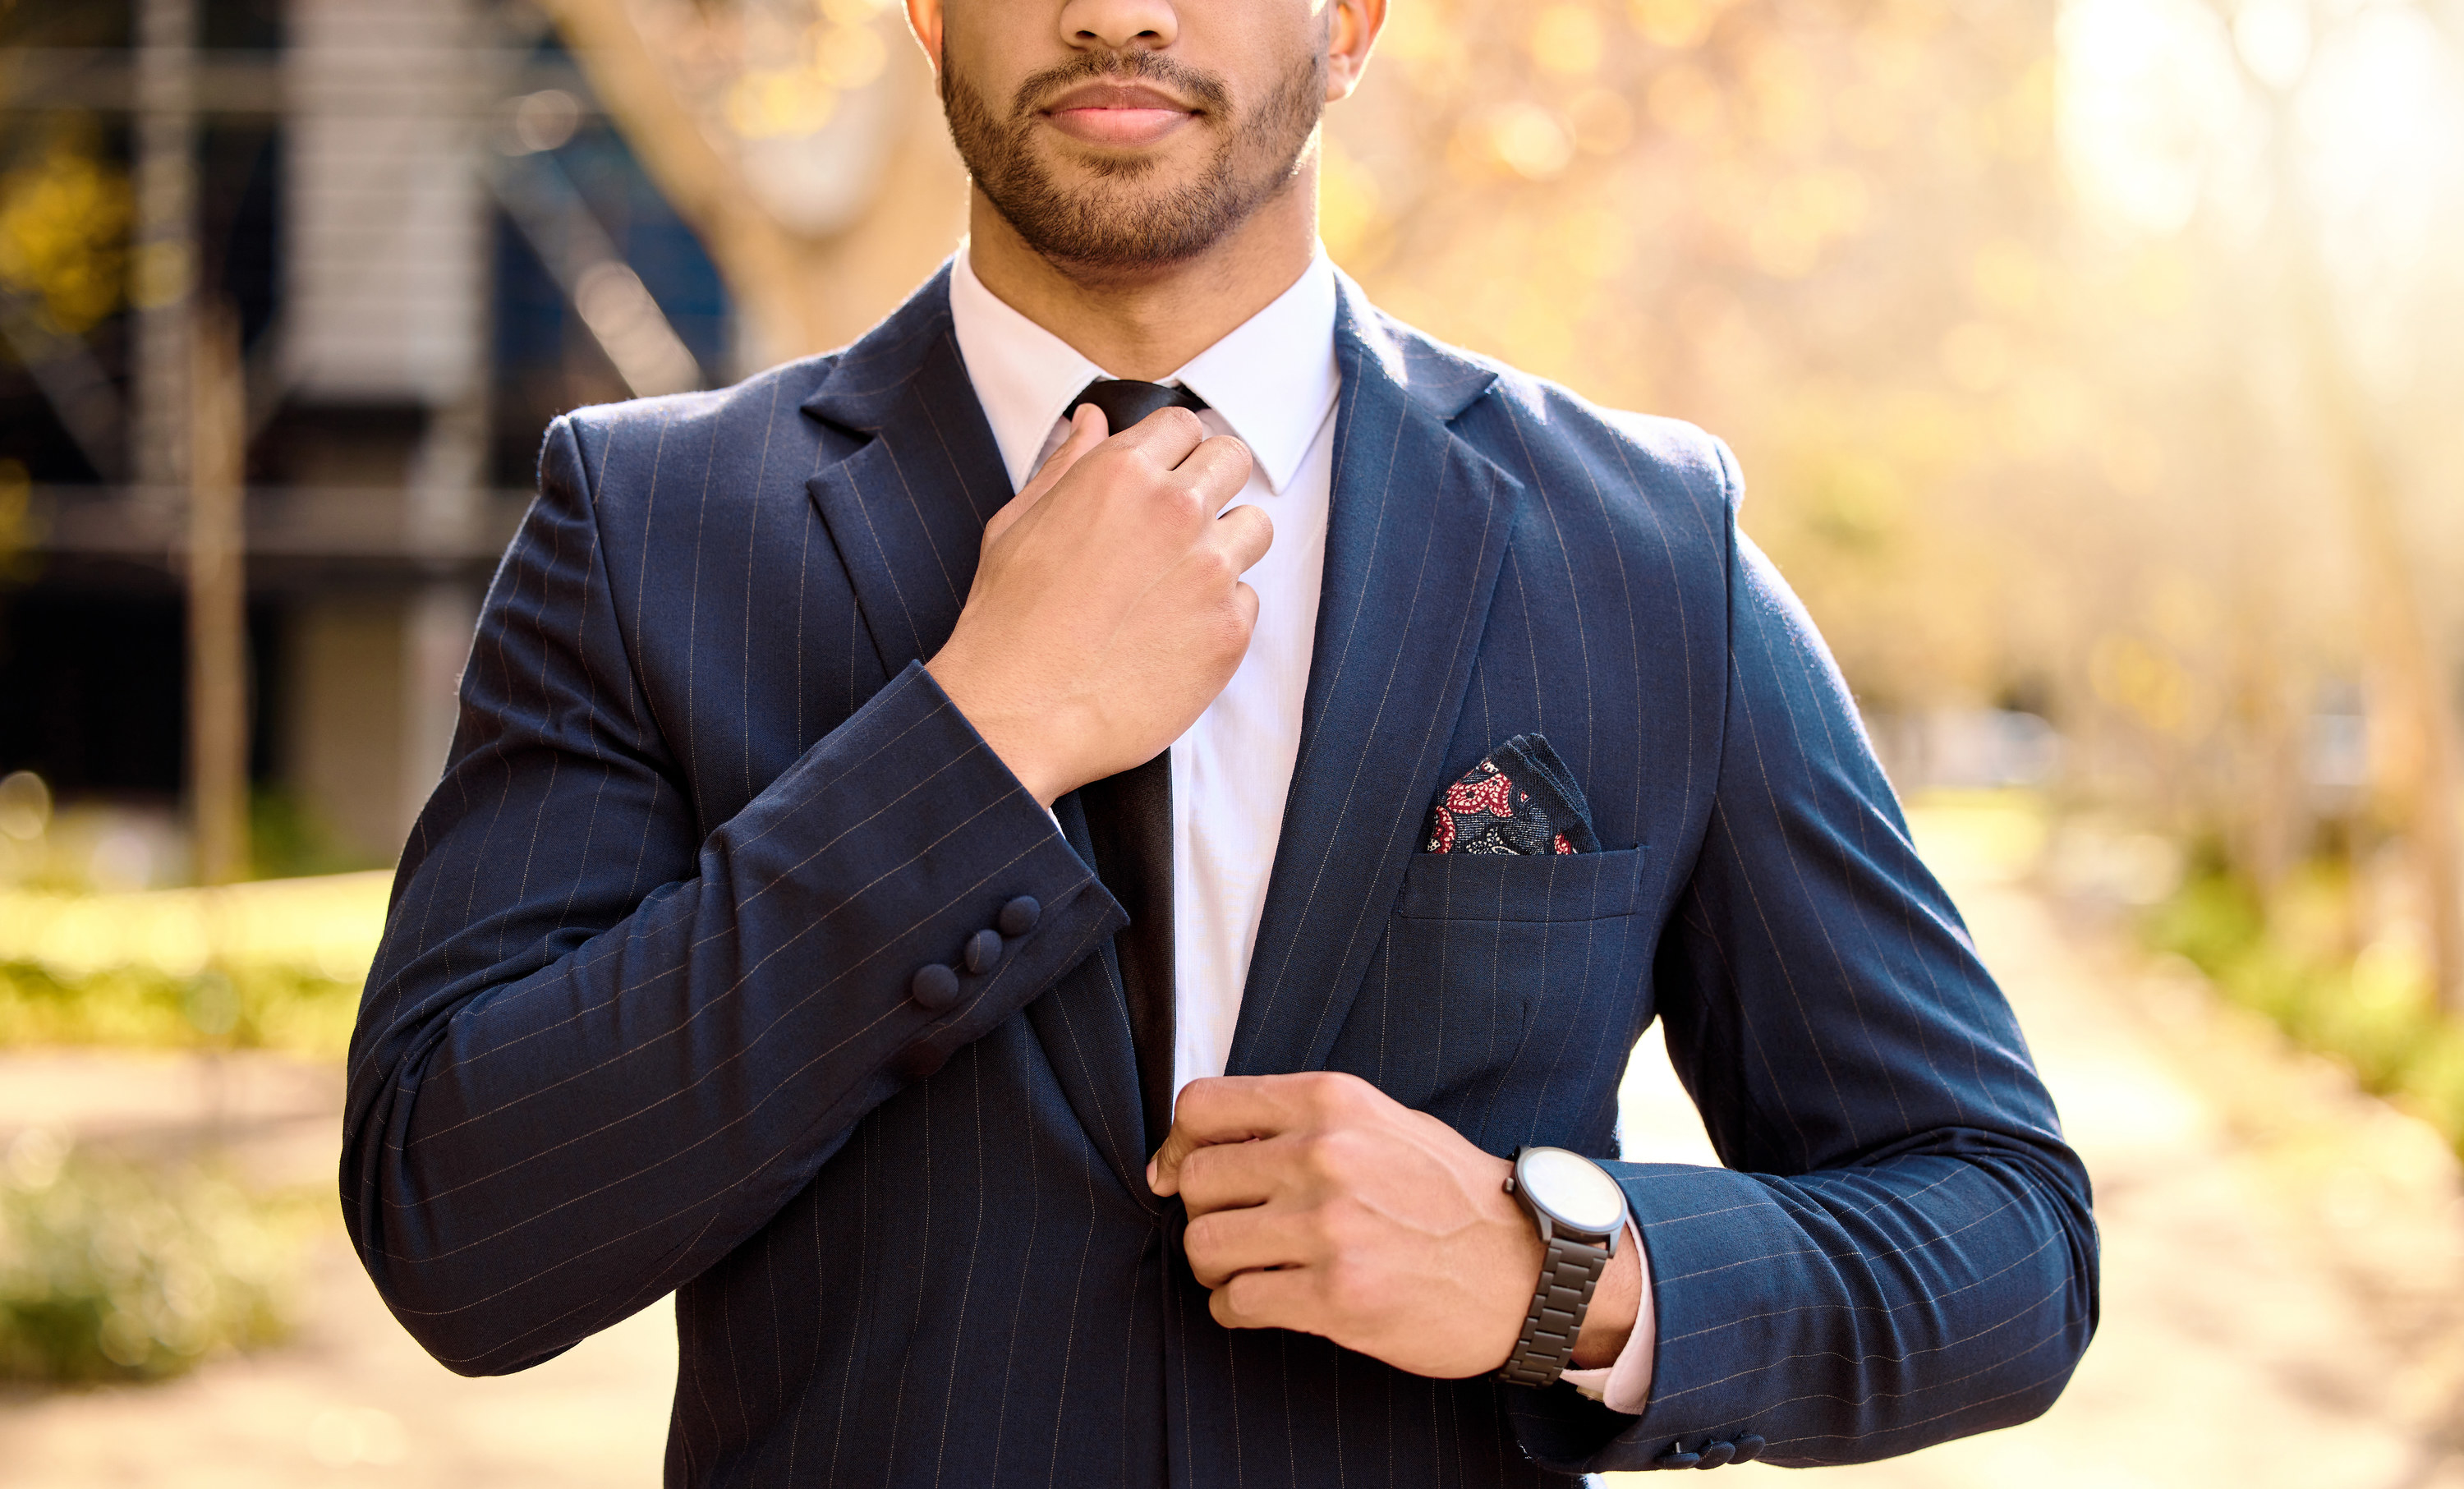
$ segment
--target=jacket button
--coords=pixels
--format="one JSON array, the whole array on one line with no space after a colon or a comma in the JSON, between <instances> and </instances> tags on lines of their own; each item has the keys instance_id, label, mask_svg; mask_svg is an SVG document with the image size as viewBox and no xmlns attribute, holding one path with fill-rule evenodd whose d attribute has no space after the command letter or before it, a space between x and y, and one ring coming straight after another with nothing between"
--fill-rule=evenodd
<instances>
[{"instance_id":1,"label":"jacket button","mask_svg":"<svg viewBox=\"0 0 2464 1489\"><path fill-rule=\"evenodd\" d=\"M927 965L916 972L911 981L910 995L917 1004L928 1011L937 1013L953 1005L959 996L960 986L957 974L947 965L935 963Z\"/></svg>"},{"instance_id":2,"label":"jacket button","mask_svg":"<svg viewBox=\"0 0 2464 1489\"><path fill-rule=\"evenodd\" d=\"M1712 1469L1731 1461L1737 1453L1736 1445L1730 1441L1720 1440L1707 1443L1700 1452L1700 1461L1694 1466L1701 1470Z\"/></svg>"},{"instance_id":3,"label":"jacket button","mask_svg":"<svg viewBox=\"0 0 2464 1489\"><path fill-rule=\"evenodd\" d=\"M1695 1467L1700 1458L1700 1455L1683 1451L1681 1446L1673 1446L1670 1451L1659 1456L1655 1461L1657 1466L1663 1469L1683 1469Z\"/></svg>"},{"instance_id":4,"label":"jacket button","mask_svg":"<svg viewBox=\"0 0 2464 1489\"><path fill-rule=\"evenodd\" d=\"M977 932L969 938L964 950L964 959L967 970L972 974L980 974L988 971L998 962L1002 951L1002 940L1000 932L989 928Z\"/></svg>"},{"instance_id":5,"label":"jacket button","mask_svg":"<svg viewBox=\"0 0 2464 1489\"><path fill-rule=\"evenodd\" d=\"M902 1052L892 1062L892 1069L902 1078L912 1083L924 1081L935 1073L947 1062L949 1052L937 1049L928 1043L918 1043Z\"/></svg>"},{"instance_id":6,"label":"jacket button","mask_svg":"<svg viewBox=\"0 0 2464 1489\"><path fill-rule=\"evenodd\" d=\"M1023 937L1034 928L1040 917L1041 904L1031 896L1018 896L1004 905L999 914L997 924L1001 934L1011 938Z\"/></svg>"},{"instance_id":7,"label":"jacket button","mask_svg":"<svg viewBox=\"0 0 2464 1489\"><path fill-rule=\"evenodd\" d=\"M1737 1437L1734 1444L1734 1462L1741 1463L1752 1461L1760 1456L1766 1447L1766 1439L1760 1435L1749 1434Z\"/></svg>"}]
</instances>

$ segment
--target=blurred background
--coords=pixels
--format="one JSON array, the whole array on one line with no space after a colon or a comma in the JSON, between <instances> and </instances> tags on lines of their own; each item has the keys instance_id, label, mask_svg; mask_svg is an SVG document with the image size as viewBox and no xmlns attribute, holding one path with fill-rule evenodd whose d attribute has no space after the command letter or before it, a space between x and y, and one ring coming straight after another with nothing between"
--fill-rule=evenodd
<instances>
[{"instance_id":1,"label":"blurred background","mask_svg":"<svg viewBox=\"0 0 2464 1489\"><path fill-rule=\"evenodd\" d=\"M2070 1394L2039 1424L1835 1478L1871 1483L2464 1485L2464 0L1397 0L1369 84L1326 127L1323 233L1333 257L1395 315L1618 405L1690 418L1730 441L1749 473L1745 525L1801 590L1839 658L1926 850L1975 925L2098 1178L2107 1251L2105 1325ZM572 405L702 386L852 339L933 270L961 230L963 185L921 61L884 0L0 0L0 1479L11 1484L652 1483L673 1366L662 1306L515 1380L463 1383L428 1362L386 1319L342 1245L330 1193L343 1048L401 841L440 767L479 596L526 500L542 426ZM1627 1152L1712 1160L1650 1040L1627 1083Z\"/></svg>"}]
</instances>

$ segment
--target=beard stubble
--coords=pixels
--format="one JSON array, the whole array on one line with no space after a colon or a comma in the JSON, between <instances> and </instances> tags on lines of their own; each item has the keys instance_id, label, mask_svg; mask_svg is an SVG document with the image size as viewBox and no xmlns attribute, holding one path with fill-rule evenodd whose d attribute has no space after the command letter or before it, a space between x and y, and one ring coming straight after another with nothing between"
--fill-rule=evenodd
<instances>
[{"instance_id":1,"label":"beard stubble","mask_svg":"<svg viewBox=\"0 0 2464 1489\"><path fill-rule=\"evenodd\" d=\"M1326 58L1314 53L1245 116L1233 117L1228 90L1214 77L1153 53L1086 54L1023 82L1004 120L955 67L943 68L940 92L954 142L979 189L999 213L1045 258L1089 270L1116 271L1160 267L1195 257L1222 239L1292 181L1323 112ZM1221 132L1212 157L1186 183L1158 183L1159 163L1147 157L1090 161L1090 182L1076 189L1063 187L1034 152L1032 139L1037 104L1067 88L1089 80L1147 81L1171 89L1199 109L1201 125Z\"/></svg>"}]
</instances>

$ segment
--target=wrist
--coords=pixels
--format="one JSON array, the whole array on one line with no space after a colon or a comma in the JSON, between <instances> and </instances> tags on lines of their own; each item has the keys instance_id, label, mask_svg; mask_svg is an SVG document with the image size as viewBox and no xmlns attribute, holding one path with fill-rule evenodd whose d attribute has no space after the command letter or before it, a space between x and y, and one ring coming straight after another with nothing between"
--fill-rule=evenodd
<instances>
[{"instance_id":1,"label":"wrist","mask_svg":"<svg viewBox=\"0 0 2464 1489\"><path fill-rule=\"evenodd\" d=\"M1495 1333L1504 1345L1491 1369L1501 1368L1512 1354L1529 1313L1538 1278L1547 1263L1548 1250L1530 1215L1506 1193L1512 1170L1509 1161L1494 1160L1498 1183L1493 1201L1502 1205L1492 1221L1493 1233L1499 1237L1494 1254L1503 1258L1495 1265L1493 1289L1497 1298Z\"/></svg>"},{"instance_id":2,"label":"wrist","mask_svg":"<svg viewBox=\"0 0 2464 1489\"><path fill-rule=\"evenodd\" d=\"M1573 1357L1573 1369L1595 1369L1614 1364L1627 1348L1639 1319L1640 1299L1640 1248L1639 1238L1629 1227L1597 1284L1578 1335Z\"/></svg>"},{"instance_id":3,"label":"wrist","mask_svg":"<svg viewBox=\"0 0 2464 1489\"><path fill-rule=\"evenodd\" d=\"M1055 711L1027 708L1004 697L1004 690L985 684L947 646L925 665L939 688L988 747L1042 807L1048 809L1057 799L1081 782L1066 779L1066 771L1057 766Z\"/></svg>"},{"instance_id":4,"label":"wrist","mask_svg":"<svg viewBox=\"0 0 2464 1489\"><path fill-rule=\"evenodd\" d=\"M1594 1161L1573 1150L1543 1145L1519 1150L1507 1187L1527 1214L1547 1254L1531 1289L1523 1326L1498 1378L1510 1384L1545 1388L1570 1368L1589 1368L1601 1358L1613 1359L1634 1328L1640 1284L1633 1247L1624 1244L1629 1220L1626 1198L1614 1177Z\"/></svg>"}]
</instances>

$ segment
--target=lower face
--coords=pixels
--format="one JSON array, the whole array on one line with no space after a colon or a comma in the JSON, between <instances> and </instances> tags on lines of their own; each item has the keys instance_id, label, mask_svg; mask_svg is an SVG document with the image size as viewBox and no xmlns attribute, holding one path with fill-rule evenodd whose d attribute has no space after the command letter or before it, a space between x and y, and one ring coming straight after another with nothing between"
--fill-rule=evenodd
<instances>
[{"instance_id":1,"label":"lower face","mask_svg":"<svg viewBox=\"0 0 2464 1489\"><path fill-rule=\"evenodd\" d=\"M941 91L953 138L979 190L1032 249L1054 262L1096 271L1132 271L1187 261L1221 242L1295 179L1323 110L1326 72L1324 21L1299 6L1264 4L1231 9L1254 25L1264 16L1289 13L1290 23L1201 47L1187 30L1161 51L1072 50L1061 44L1051 25L1024 33L1001 5L978 26L955 5L945 22ZM1150 88L1178 107L1058 106L1085 101L1089 84ZM1021 67L1011 58L1032 46L1033 66Z\"/></svg>"}]
</instances>

